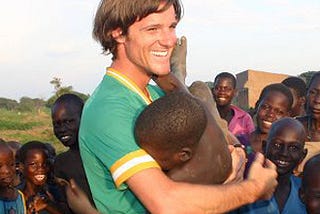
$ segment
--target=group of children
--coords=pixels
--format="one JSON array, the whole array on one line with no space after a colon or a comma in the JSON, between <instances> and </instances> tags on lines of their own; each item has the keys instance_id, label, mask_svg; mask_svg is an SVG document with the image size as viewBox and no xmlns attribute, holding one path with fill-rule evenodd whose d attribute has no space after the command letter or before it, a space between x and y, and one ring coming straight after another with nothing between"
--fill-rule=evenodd
<instances>
[{"instance_id":1,"label":"group of children","mask_svg":"<svg viewBox=\"0 0 320 214\"><path fill-rule=\"evenodd\" d=\"M9 214L36 214L49 213L56 214L73 213L68 204L64 188L72 178L77 183L85 193L87 198L93 202L82 164L78 143L78 132L83 105L83 101L77 96L72 94L65 94L58 98L52 108L52 116L53 130L55 135L65 147L69 147L68 151L55 155L55 150L50 144L37 141L31 141L22 145L16 142L10 142L0 141L0 213Z\"/></svg>"},{"instance_id":2,"label":"group of children","mask_svg":"<svg viewBox=\"0 0 320 214\"><path fill-rule=\"evenodd\" d=\"M232 99L236 93L236 80L232 74L224 72L218 75L215 79L212 93L221 117L227 121L229 131L233 133L245 147L247 153L249 167L254 153L261 152L277 166L278 178L278 185L272 198L267 201L259 201L239 208L231 213L320 213L320 154L314 156L319 150L313 145L318 143L320 136L320 73L315 74L306 88L306 95L303 95L303 85L297 83L297 78L289 78L280 83L268 85L262 91L255 107L255 127L250 115L232 104ZM78 143L78 133L82 109L84 104L80 98L71 94L66 94L59 97L52 108L52 118L54 133L64 146L69 147L68 151L53 157L47 144L36 141L27 142L21 146L2 141L0 145L0 213L74 213L70 208L76 199L67 200L64 190L60 185L59 179L69 180L74 179L94 207L94 203L82 164ZM217 122L199 100L190 94L181 91L171 93L153 102L141 113L137 119L134 133L138 144L152 156L172 180L205 184L222 183L230 171L230 167L217 162L217 157L221 152L217 152L216 142L223 142L227 144L225 136ZM292 174L305 159L304 170L299 172L302 180ZM307 162L305 158L309 152L309 147L313 157ZM213 173L221 170L225 171L219 175ZM211 138L203 139L205 135ZM75 213L81 212L78 208Z\"/></svg>"}]
</instances>

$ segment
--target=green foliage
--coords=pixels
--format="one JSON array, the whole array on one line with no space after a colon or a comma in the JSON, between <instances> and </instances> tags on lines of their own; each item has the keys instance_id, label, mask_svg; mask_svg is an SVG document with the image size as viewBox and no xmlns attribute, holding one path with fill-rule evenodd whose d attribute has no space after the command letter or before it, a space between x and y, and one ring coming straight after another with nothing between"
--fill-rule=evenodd
<instances>
[{"instance_id":1,"label":"green foliage","mask_svg":"<svg viewBox=\"0 0 320 214\"><path fill-rule=\"evenodd\" d=\"M59 153L66 150L66 149L56 138L53 133L50 110L44 107L39 110L41 111L24 112L20 112L16 110L12 110L0 109L0 137L7 141L12 140L17 141L23 143L33 140L38 140L42 142L49 142L53 144L57 151Z\"/></svg>"},{"instance_id":2,"label":"green foliage","mask_svg":"<svg viewBox=\"0 0 320 214\"><path fill-rule=\"evenodd\" d=\"M72 86L62 86L62 82L61 78L54 77L50 82L54 87L54 95L49 98L46 103L46 107L51 108L58 97L62 96L61 95L69 93L74 94L80 97L84 102L89 98L89 94L86 94L88 95L78 92L74 91Z\"/></svg>"},{"instance_id":3,"label":"green foliage","mask_svg":"<svg viewBox=\"0 0 320 214\"><path fill-rule=\"evenodd\" d=\"M4 98L1 97L0 100L0 108L3 108L7 110L12 110L17 108L19 104L17 104L19 103L15 100Z\"/></svg>"},{"instance_id":4,"label":"green foliage","mask_svg":"<svg viewBox=\"0 0 320 214\"><path fill-rule=\"evenodd\" d=\"M33 128L33 127L41 125L41 123L39 122L30 122L22 123L19 121L9 121L1 120L0 123L0 130L28 130Z\"/></svg>"}]
</instances>

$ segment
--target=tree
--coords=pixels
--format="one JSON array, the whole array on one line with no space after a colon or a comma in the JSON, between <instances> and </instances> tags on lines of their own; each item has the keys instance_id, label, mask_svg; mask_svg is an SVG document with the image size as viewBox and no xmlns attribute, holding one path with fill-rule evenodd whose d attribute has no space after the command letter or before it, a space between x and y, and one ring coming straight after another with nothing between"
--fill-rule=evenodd
<instances>
[{"instance_id":1,"label":"tree","mask_svg":"<svg viewBox=\"0 0 320 214\"><path fill-rule=\"evenodd\" d=\"M17 108L19 104L18 103L16 100L9 99L1 97L0 98L0 108L3 108L7 110L13 110Z\"/></svg>"},{"instance_id":2,"label":"tree","mask_svg":"<svg viewBox=\"0 0 320 214\"><path fill-rule=\"evenodd\" d=\"M26 112L26 111L30 112L35 111L40 112L41 108L45 106L45 101L41 99L37 98L30 98L25 96L21 98L19 104L17 108L19 111Z\"/></svg>"},{"instance_id":3,"label":"tree","mask_svg":"<svg viewBox=\"0 0 320 214\"><path fill-rule=\"evenodd\" d=\"M52 78L54 79L50 81L50 84L52 84L54 88L54 95L50 97L47 101L46 106L50 108L52 107L57 98L64 94L70 93L78 96L84 100L84 102L89 98L89 94L86 94L88 95L78 92L74 91L72 86L62 86L62 82L61 78L55 77Z\"/></svg>"}]
</instances>

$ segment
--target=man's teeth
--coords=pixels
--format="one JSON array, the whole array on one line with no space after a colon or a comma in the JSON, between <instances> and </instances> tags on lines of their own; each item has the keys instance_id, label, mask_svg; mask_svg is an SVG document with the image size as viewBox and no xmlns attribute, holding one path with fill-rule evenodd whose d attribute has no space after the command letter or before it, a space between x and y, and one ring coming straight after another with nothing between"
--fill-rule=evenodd
<instances>
[{"instance_id":1,"label":"man's teeth","mask_svg":"<svg viewBox=\"0 0 320 214\"><path fill-rule=\"evenodd\" d=\"M218 98L219 100L224 101L227 99L225 98Z\"/></svg>"},{"instance_id":2,"label":"man's teeth","mask_svg":"<svg viewBox=\"0 0 320 214\"><path fill-rule=\"evenodd\" d=\"M152 54L156 56L161 56L162 57L167 56L168 52L169 51L151 51Z\"/></svg>"},{"instance_id":3,"label":"man's teeth","mask_svg":"<svg viewBox=\"0 0 320 214\"><path fill-rule=\"evenodd\" d=\"M35 178L39 181L40 181L44 180L46 176L44 175L36 175Z\"/></svg>"}]
</instances>

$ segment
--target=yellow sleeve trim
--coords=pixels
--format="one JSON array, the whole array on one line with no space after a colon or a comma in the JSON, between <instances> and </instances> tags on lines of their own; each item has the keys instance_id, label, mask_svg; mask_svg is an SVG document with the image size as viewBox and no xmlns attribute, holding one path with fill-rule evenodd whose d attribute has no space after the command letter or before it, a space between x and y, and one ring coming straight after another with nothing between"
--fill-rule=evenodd
<instances>
[{"instance_id":1,"label":"yellow sleeve trim","mask_svg":"<svg viewBox=\"0 0 320 214\"><path fill-rule=\"evenodd\" d=\"M141 149L140 149L126 155L117 161L111 166L110 171L112 175L114 181L117 187L118 187L130 177L136 173L145 169L152 168L160 168L160 167L154 159L145 151Z\"/></svg>"}]
</instances>

